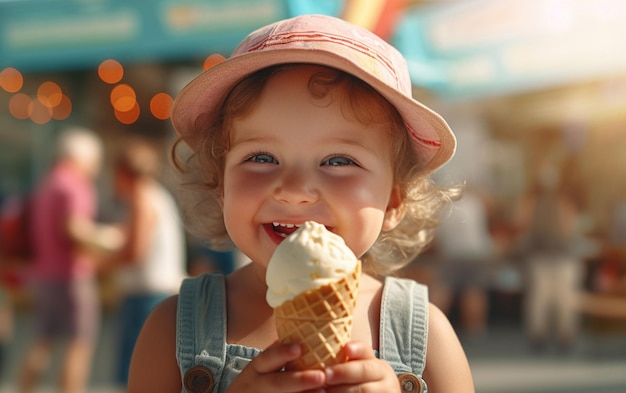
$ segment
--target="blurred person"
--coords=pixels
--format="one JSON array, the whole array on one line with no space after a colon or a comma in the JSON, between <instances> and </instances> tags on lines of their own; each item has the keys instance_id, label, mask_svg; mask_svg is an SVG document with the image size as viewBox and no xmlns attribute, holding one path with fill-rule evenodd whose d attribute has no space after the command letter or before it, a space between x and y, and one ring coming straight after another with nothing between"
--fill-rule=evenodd
<instances>
[{"instance_id":1,"label":"blurred person","mask_svg":"<svg viewBox=\"0 0 626 393\"><path fill-rule=\"evenodd\" d=\"M463 196L452 204L444 213L435 238L436 250L438 255L441 259L439 283L433 287L433 300L445 313L450 314L454 300L458 298L460 328L469 337L477 337L486 332L488 315L488 303L489 265L494 257L494 247L489 229L488 216L488 202L486 197L476 189L468 186L464 191Z\"/></svg>"},{"instance_id":2,"label":"blurred person","mask_svg":"<svg viewBox=\"0 0 626 393\"><path fill-rule=\"evenodd\" d=\"M103 253L110 252L120 245L120 236L114 228L98 224L95 220L98 202L94 182L101 168L103 146L101 140L93 131L82 128L71 128L63 131L58 140L57 159L48 174L43 178L33 194L32 218L33 265L31 270L28 285L32 285L35 328L35 339L27 352L19 374L18 391L24 393L33 391L49 365L54 342L63 342L65 351L60 369L59 391L64 393L85 392L98 334L101 310L97 281L97 265Z\"/></svg>"},{"instance_id":3,"label":"blurred person","mask_svg":"<svg viewBox=\"0 0 626 393\"><path fill-rule=\"evenodd\" d=\"M13 310L12 299L10 298L10 294L3 284L0 288L0 384L3 380L3 379L7 364L7 356L10 342L13 337Z\"/></svg>"},{"instance_id":4,"label":"blurred person","mask_svg":"<svg viewBox=\"0 0 626 393\"><path fill-rule=\"evenodd\" d=\"M574 196L563 180L559 166L546 162L539 167L536 184L522 199L516 220L517 225L522 234L525 251L526 287L524 316L527 334L533 347L538 350L544 349L555 338L561 349L569 350L574 343L579 328L579 295L582 284L583 274L582 260L574 251L574 240L577 235L578 208Z\"/></svg>"},{"instance_id":5,"label":"blurred person","mask_svg":"<svg viewBox=\"0 0 626 393\"><path fill-rule=\"evenodd\" d=\"M120 251L113 256L117 264L116 278L122 299L119 311L119 324L120 332L118 368L118 382L125 387L128 380L128 369L135 342L146 318L153 308L164 299L176 293L183 279L187 275L186 266L185 236L178 208L172 195L157 179L160 163L157 151L145 141L131 139L116 161L114 171L115 192L127 209L127 221L124 226L125 242Z\"/></svg>"},{"instance_id":6,"label":"blurred person","mask_svg":"<svg viewBox=\"0 0 626 393\"><path fill-rule=\"evenodd\" d=\"M29 230L29 210L28 196L22 194L0 195L0 385L3 383L11 341L14 336L14 294L21 289L24 272L31 261L29 253L31 249Z\"/></svg>"},{"instance_id":7,"label":"blurred person","mask_svg":"<svg viewBox=\"0 0 626 393\"><path fill-rule=\"evenodd\" d=\"M609 209L609 224L601 255L601 262L593 281L593 289L601 293L617 295L626 295L626 200L620 200Z\"/></svg>"}]
</instances>

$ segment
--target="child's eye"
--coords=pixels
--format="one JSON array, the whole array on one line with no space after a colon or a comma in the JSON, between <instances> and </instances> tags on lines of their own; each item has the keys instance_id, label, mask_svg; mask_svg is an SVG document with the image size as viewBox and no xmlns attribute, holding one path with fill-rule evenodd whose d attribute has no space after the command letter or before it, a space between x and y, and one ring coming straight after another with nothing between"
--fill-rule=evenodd
<instances>
[{"instance_id":1,"label":"child's eye","mask_svg":"<svg viewBox=\"0 0 626 393\"><path fill-rule=\"evenodd\" d=\"M326 160L322 162L322 165L335 166L344 166L356 164L355 163L352 159L342 156L334 156L336 157L331 157Z\"/></svg>"},{"instance_id":2,"label":"child's eye","mask_svg":"<svg viewBox=\"0 0 626 393\"><path fill-rule=\"evenodd\" d=\"M247 157L245 161L247 162L266 163L278 163L276 159L270 154L266 153L256 153Z\"/></svg>"}]
</instances>

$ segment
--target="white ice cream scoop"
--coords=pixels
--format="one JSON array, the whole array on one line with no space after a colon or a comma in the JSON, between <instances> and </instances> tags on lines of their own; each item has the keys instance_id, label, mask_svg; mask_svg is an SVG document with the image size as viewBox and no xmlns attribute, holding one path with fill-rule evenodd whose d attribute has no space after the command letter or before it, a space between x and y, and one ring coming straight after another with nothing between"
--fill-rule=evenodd
<instances>
[{"instance_id":1,"label":"white ice cream scoop","mask_svg":"<svg viewBox=\"0 0 626 393\"><path fill-rule=\"evenodd\" d=\"M327 230L324 225L311 221L307 221L296 231L286 238L279 244L269 262L266 273L266 281L268 288L266 299L269 305L274 308L306 291L317 288L332 282L336 282L350 274L355 270L357 263L357 258L340 236Z\"/></svg>"}]
</instances>

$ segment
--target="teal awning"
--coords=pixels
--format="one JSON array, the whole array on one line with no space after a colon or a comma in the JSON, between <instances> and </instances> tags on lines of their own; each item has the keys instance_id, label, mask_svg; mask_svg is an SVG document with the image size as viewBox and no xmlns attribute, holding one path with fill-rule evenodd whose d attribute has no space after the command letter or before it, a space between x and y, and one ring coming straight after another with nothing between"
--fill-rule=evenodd
<instances>
[{"instance_id":1,"label":"teal awning","mask_svg":"<svg viewBox=\"0 0 626 393\"><path fill-rule=\"evenodd\" d=\"M395 44L408 59L413 83L451 99L467 99L529 91L604 77L626 72L626 53L623 42L626 37L626 0L465 0L454 2L434 2L432 7L416 8L405 15L397 31Z\"/></svg>"},{"instance_id":2,"label":"teal awning","mask_svg":"<svg viewBox=\"0 0 626 393\"><path fill-rule=\"evenodd\" d=\"M286 0L98 0L90 1L68 0L18 0L4 2L0 1L0 69L9 66L17 68L23 72L90 67L108 58L114 58L120 61L159 61L178 58L205 57L212 52L229 52L248 33L253 29L287 16Z\"/></svg>"}]
</instances>

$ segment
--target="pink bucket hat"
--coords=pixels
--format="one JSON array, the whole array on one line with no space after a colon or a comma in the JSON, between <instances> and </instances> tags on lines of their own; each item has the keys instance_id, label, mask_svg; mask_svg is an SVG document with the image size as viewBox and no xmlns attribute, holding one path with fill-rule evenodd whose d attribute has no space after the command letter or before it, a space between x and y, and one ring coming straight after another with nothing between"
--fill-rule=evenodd
<instances>
[{"instance_id":1,"label":"pink bucket hat","mask_svg":"<svg viewBox=\"0 0 626 393\"><path fill-rule=\"evenodd\" d=\"M172 109L172 122L177 132L193 150L199 144L201 131L194 125L201 114L210 122L214 121L222 101L235 84L250 74L273 65L291 63L307 63L327 66L343 71L359 78L374 88L394 106L404 119L418 158L417 165L425 172L430 172L442 166L453 156L456 145L454 134L441 116L412 98L412 88L406 61L396 49L371 32L334 17L322 15L304 15L274 23L254 31L243 40L228 59L210 68L191 81L177 96Z\"/></svg>"}]
</instances>

